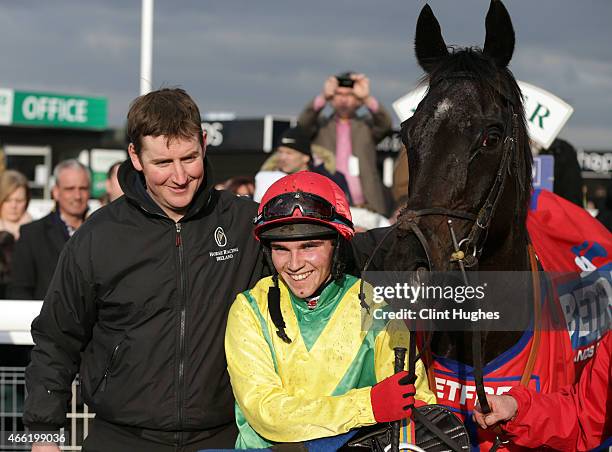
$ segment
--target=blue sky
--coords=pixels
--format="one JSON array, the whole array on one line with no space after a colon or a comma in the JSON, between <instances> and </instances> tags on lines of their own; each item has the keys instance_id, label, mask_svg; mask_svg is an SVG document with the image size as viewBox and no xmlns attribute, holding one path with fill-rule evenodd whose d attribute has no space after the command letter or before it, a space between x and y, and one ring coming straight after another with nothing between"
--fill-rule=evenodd
<instances>
[{"instance_id":1,"label":"blue sky","mask_svg":"<svg viewBox=\"0 0 612 452\"><path fill-rule=\"evenodd\" d=\"M228 111L247 118L265 114L294 115L317 93L328 75L348 69L364 72L370 77L373 94L390 109L393 101L412 89L422 73L413 55L413 39L416 20L424 1L350 0L269 1L261 0L155 0L153 87L182 85L197 101L202 111ZM2 0L0 4L0 87L105 96L109 99L109 121L111 126L122 126L130 101L139 94L140 1ZM546 89L572 105L575 111L560 135L580 148L612 150L612 3L608 0L505 0L515 26L517 45L510 67L518 78ZM484 18L489 2L485 0L433 0L429 3L440 21L447 44L483 46Z\"/></svg>"}]
</instances>

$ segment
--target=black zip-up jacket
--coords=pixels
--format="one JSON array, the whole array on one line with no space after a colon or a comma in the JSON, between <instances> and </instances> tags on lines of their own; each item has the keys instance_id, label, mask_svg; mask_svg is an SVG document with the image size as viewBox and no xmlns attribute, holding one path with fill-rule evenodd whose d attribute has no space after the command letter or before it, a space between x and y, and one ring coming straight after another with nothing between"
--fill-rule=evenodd
<instances>
[{"instance_id":1,"label":"black zip-up jacket","mask_svg":"<svg viewBox=\"0 0 612 452\"><path fill-rule=\"evenodd\" d=\"M208 430L234 421L234 403L226 367L223 344L228 310L236 295L250 287L262 276L264 258L252 232L252 219L256 213L256 204L249 200L212 189L211 167L206 163L206 183L202 184L183 219L177 223L168 218L146 192L143 179L127 160L120 169L119 177L125 196L94 213L66 244L39 315L31 326L35 344L26 373L27 395L23 422L34 430L53 429L64 424L74 376L79 371L84 400L99 417L107 421L128 426L163 432Z\"/></svg>"}]
</instances>

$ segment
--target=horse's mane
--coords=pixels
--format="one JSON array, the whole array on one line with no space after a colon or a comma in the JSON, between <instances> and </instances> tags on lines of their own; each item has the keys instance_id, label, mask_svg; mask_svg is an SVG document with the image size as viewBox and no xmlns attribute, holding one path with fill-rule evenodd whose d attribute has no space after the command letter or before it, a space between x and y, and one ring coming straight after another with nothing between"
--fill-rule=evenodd
<instances>
[{"instance_id":1,"label":"horse's mane","mask_svg":"<svg viewBox=\"0 0 612 452\"><path fill-rule=\"evenodd\" d=\"M528 205L531 193L532 164L533 159L530 147L526 124L522 93L512 73L507 67L499 68L491 58L484 55L480 48L451 48L448 56L440 59L433 70L424 76L421 83L429 83L430 90L443 81L458 77L464 77L475 81L482 93L494 101L501 97L509 102L518 117L518 141L515 154L512 158L512 171L517 183L517 209L516 213L518 224L524 227L526 219ZM501 108L505 109L507 105L501 104Z\"/></svg>"}]
</instances>

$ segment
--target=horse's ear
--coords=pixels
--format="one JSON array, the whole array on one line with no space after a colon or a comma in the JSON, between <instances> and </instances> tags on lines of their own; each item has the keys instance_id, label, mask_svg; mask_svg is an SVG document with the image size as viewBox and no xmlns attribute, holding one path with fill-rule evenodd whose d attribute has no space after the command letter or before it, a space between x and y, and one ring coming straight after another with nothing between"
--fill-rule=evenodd
<instances>
[{"instance_id":1,"label":"horse's ear","mask_svg":"<svg viewBox=\"0 0 612 452\"><path fill-rule=\"evenodd\" d=\"M483 53L493 59L498 67L505 68L509 63L513 54L515 43L515 34L510 16L506 8L500 0L491 0L490 7L486 17L486 35Z\"/></svg>"},{"instance_id":2,"label":"horse's ear","mask_svg":"<svg viewBox=\"0 0 612 452\"><path fill-rule=\"evenodd\" d=\"M441 33L441 29L439 23L429 5L427 3L422 9L418 18L415 39L415 51L417 59L421 67L428 73L432 71L439 59L448 55L448 51Z\"/></svg>"}]
</instances>

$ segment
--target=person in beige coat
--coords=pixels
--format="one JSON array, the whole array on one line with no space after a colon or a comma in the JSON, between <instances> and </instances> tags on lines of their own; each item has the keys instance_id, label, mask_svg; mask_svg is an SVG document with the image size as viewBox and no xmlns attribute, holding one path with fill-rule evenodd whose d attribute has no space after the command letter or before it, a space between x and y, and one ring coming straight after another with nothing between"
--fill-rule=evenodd
<instances>
[{"instance_id":1,"label":"person in beige coat","mask_svg":"<svg viewBox=\"0 0 612 452\"><path fill-rule=\"evenodd\" d=\"M363 206L386 215L388 208L381 179L377 170L376 157L376 144L391 132L392 122L390 115L370 93L370 81L365 75L348 72L327 78L322 92L307 105L298 118L298 122L313 138L313 143L331 150L335 153L337 170L346 176L353 202L359 206ZM321 113L328 102L332 108L334 113L328 118ZM370 114L365 116L357 116L357 110L364 105Z\"/></svg>"}]
</instances>

